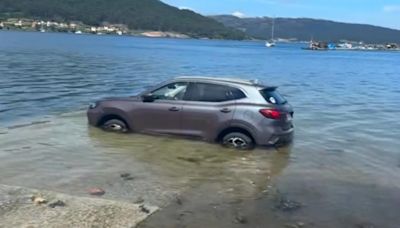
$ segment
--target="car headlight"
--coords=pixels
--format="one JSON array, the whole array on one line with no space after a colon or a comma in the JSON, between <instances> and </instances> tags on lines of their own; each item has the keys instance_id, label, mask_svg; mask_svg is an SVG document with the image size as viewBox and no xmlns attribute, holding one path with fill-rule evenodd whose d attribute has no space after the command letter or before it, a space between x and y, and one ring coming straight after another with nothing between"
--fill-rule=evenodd
<instances>
[{"instance_id":1,"label":"car headlight","mask_svg":"<svg viewBox=\"0 0 400 228\"><path fill-rule=\"evenodd\" d=\"M90 103L89 105L89 109L94 109L98 106L97 102L93 103Z\"/></svg>"}]
</instances>

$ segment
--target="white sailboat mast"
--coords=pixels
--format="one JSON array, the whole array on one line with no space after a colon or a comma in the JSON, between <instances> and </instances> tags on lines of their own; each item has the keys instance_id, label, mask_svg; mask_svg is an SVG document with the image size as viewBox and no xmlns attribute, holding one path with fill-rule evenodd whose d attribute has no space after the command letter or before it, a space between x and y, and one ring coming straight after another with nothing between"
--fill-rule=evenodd
<instances>
[{"instance_id":1,"label":"white sailboat mast","mask_svg":"<svg viewBox=\"0 0 400 228\"><path fill-rule=\"evenodd\" d=\"M271 40L274 40L274 36L275 24L275 18L272 18L272 27L271 36Z\"/></svg>"}]
</instances>

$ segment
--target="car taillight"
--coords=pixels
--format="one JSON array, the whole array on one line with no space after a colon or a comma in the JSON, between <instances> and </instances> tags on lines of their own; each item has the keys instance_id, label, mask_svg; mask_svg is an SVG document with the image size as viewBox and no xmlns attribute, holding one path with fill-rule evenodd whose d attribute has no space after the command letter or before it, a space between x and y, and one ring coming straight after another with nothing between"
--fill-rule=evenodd
<instances>
[{"instance_id":1,"label":"car taillight","mask_svg":"<svg viewBox=\"0 0 400 228\"><path fill-rule=\"evenodd\" d=\"M282 114L281 113L280 111L273 109L261 109L259 112L264 116L267 118L272 119L280 119Z\"/></svg>"}]
</instances>

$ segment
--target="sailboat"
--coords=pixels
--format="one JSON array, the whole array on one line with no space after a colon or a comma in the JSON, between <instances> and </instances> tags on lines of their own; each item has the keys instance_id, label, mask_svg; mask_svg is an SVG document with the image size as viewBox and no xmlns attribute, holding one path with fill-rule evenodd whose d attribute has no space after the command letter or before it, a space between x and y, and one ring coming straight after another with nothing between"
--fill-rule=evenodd
<instances>
[{"instance_id":1,"label":"sailboat","mask_svg":"<svg viewBox=\"0 0 400 228\"><path fill-rule=\"evenodd\" d=\"M265 46L269 48L271 47L275 47L276 45L274 38L275 28L275 18L272 18L272 24L271 35L271 39L268 41L266 41Z\"/></svg>"}]
</instances>

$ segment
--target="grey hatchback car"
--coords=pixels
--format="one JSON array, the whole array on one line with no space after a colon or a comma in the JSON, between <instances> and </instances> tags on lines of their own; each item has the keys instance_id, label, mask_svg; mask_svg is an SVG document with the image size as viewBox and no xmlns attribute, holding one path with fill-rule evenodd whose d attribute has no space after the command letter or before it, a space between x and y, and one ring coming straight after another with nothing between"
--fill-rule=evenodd
<instances>
[{"instance_id":1,"label":"grey hatchback car","mask_svg":"<svg viewBox=\"0 0 400 228\"><path fill-rule=\"evenodd\" d=\"M211 142L218 142L226 146L241 149L251 149L257 145L266 146L287 144L292 141L294 128L292 122L294 112L291 106L283 96L278 93L277 87L262 85L254 81L237 79L202 77L180 77L160 84L136 96L130 97L105 99L91 104L87 113L89 124L113 132L133 132L151 134L160 134L177 135L202 139Z\"/></svg>"}]
</instances>

